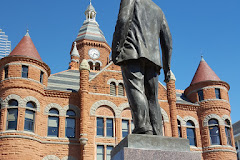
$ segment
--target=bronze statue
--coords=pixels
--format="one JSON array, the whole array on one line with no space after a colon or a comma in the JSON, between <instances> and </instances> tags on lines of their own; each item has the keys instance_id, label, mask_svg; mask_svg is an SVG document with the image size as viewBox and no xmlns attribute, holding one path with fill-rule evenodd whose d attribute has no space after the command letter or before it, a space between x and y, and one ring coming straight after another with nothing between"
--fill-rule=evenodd
<instances>
[{"instance_id":1,"label":"bronze statue","mask_svg":"<svg viewBox=\"0 0 240 160\"><path fill-rule=\"evenodd\" d=\"M120 8L113 38L112 47L112 59L115 65L121 65L122 75L127 95L131 110L132 110L133 120L135 127L132 133L139 134L145 134L162 135L162 117L160 107L158 101L158 74L163 66L165 77L165 82L168 82L170 77L170 63L172 51L172 40L168 25L164 14L160 8L151 0L121 0ZM162 52L162 65L161 65L159 41L160 41Z\"/></svg>"}]
</instances>

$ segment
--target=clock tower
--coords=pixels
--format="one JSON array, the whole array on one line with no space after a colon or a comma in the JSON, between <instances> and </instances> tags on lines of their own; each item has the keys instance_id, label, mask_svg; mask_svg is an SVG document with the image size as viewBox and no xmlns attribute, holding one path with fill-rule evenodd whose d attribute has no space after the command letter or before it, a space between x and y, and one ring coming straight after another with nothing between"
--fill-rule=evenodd
<instances>
[{"instance_id":1,"label":"clock tower","mask_svg":"<svg viewBox=\"0 0 240 160\"><path fill-rule=\"evenodd\" d=\"M96 20L96 12L94 8L90 1L90 3L85 12L86 18L81 27L79 31L78 35L76 39L73 43L72 48L70 53L71 55L71 60L69 68L78 70L82 60L85 59L87 60L90 66L90 70L93 71L99 71L107 65L109 61L109 55L111 51L111 47L108 45L103 33L99 27L99 25ZM76 55L76 50L78 51L79 55L79 57L72 55Z\"/></svg>"}]
</instances>

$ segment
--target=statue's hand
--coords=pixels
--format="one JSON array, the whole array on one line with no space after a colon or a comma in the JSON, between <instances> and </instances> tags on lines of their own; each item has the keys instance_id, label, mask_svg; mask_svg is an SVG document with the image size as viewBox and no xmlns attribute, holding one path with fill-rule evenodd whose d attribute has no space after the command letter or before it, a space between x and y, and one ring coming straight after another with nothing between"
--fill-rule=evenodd
<instances>
[{"instance_id":1,"label":"statue's hand","mask_svg":"<svg viewBox=\"0 0 240 160\"><path fill-rule=\"evenodd\" d=\"M165 79L164 82L167 83L170 81L171 74L171 70L164 70Z\"/></svg>"}]
</instances>

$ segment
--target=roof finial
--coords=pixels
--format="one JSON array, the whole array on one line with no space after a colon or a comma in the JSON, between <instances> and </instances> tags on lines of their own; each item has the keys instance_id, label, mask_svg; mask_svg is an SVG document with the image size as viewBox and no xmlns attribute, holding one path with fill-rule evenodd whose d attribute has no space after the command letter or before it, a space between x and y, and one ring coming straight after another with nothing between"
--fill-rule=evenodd
<instances>
[{"instance_id":1,"label":"roof finial","mask_svg":"<svg viewBox=\"0 0 240 160\"><path fill-rule=\"evenodd\" d=\"M25 35L26 36L30 37L29 32L29 30L28 27Z\"/></svg>"},{"instance_id":2,"label":"roof finial","mask_svg":"<svg viewBox=\"0 0 240 160\"><path fill-rule=\"evenodd\" d=\"M203 55L201 55L201 61L205 61L203 57Z\"/></svg>"},{"instance_id":3,"label":"roof finial","mask_svg":"<svg viewBox=\"0 0 240 160\"><path fill-rule=\"evenodd\" d=\"M90 1L90 6L91 4L91 0Z\"/></svg>"}]
</instances>

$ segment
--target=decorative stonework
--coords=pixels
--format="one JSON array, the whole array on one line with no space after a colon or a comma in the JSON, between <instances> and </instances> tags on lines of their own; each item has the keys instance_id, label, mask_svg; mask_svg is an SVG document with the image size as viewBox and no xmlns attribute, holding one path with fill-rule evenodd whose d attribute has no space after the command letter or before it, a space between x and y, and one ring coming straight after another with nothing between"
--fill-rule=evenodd
<instances>
[{"instance_id":1,"label":"decorative stonework","mask_svg":"<svg viewBox=\"0 0 240 160\"><path fill-rule=\"evenodd\" d=\"M161 109L161 113L163 117L163 121L165 122L169 122L169 118L167 113L162 107Z\"/></svg>"},{"instance_id":2,"label":"decorative stonework","mask_svg":"<svg viewBox=\"0 0 240 160\"><path fill-rule=\"evenodd\" d=\"M199 123L198 122L194 117L190 116L185 116L187 117L184 117L183 121L182 126L186 127L187 125L186 126L187 121L191 120L194 124L195 126L195 128L199 128Z\"/></svg>"},{"instance_id":3,"label":"decorative stonework","mask_svg":"<svg viewBox=\"0 0 240 160\"><path fill-rule=\"evenodd\" d=\"M232 125L232 124L230 116L227 115L223 115L222 118L224 124L225 124L225 120L229 120L230 122L231 127Z\"/></svg>"},{"instance_id":4,"label":"decorative stonework","mask_svg":"<svg viewBox=\"0 0 240 160\"><path fill-rule=\"evenodd\" d=\"M22 66L20 65L30 66L34 68L36 68L45 73L46 74L48 74L46 71L39 67L28 63L17 63L14 62L6 64L4 67L1 68L3 68L10 65L19 65Z\"/></svg>"},{"instance_id":5,"label":"decorative stonework","mask_svg":"<svg viewBox=\"0 0 240 160\"><path fill-rule=\"evenodd\" d=\"M45 157L41 160L60 160L57 156L53 155L49 155Z\"/></svg>"},{"instance_id":6,"label":"decorative stonework","mask_svg":"<svg viewBox=\"0 0 240 160\"><path fill-rule=\"evenodd\" d=\"M0 82L1 84L3 81L12 80L10 79L15 79L28 80L39 84L40 85L41 85L46 88L47 87L40 82L36 80L29 78L15 77L10 77L8 78L7 78L1 81ZM38 90L27 87L30 89L34 90L38 92L41 92Z\"/></svg>"},{"instance_id":7,"label":"decorative stonework","mask_svg":"<svg viewBox=\"0 0 240 160\"><path fill-rule=\"evenodd\" d=\"M59 105L55 103L50 103L52 104L49 104L45 107L44 112L45 115L48 115L50 109L54 108L58 110L59 112L59 116L63 116L67 114L66 113L63 108Z\"/></svg>"},{"instance_id":8,"label":"decorative stonework","mask_svg":"<svg viewBox=\"0 0 240 160\"><path fill-rule=\"evenodd\" d=\"M12 95L9 95L4 99L2 105L3 103L3 108L9 108L8 101L12 99L19 101L18 102L18 107L23 107L23 102L22 98L18 95L14 94L10 94Z\"/></svg>"},{"instance_id":9,"label":"decorative stonework","mask_svg":"<svg viewBox=\"0 0 240 160\"><path fill-rule=\"evenodd\" d=\"M211 115L207 115L204 119L203 121L203 125L204 127L208 126L208 122L210 119L214 119L218 120L219 125L224 125L224 121L222 121L221 117L216 114L209 114Z\"/></svg>"},{"instance_id":10,"label":"decorative stonework","mask_svg":"<svg viewBox=\"0 0 240 160\"><path fill-rule=\"evenodd\" d=\"M109 86L111 82L115 82L116 86L118 86L118 81L115 79L112 78L108 80L107 83Z\"/></svg>"},{"instance_id":11,"label":"decorative stonework","mask_svg":"<svg viewBox=\"0 0 240 160\"><path fill-rule=\"evenodd\" d=\"M35 103L36 105L36 109L39 113L40 109L40 104L38 100L34 97L30 96L29 96L23 99L23 107L26 108L26 107L27 102L30 102L31 101Z\"/></svg>"},{"instance_id":12,"label":"decorative stonework","mask_svg":"<svg viewBox=\"0 0 240 160\"><path fill-rule=\"evenodd\" d=\"M115 118L121 118L116 116L120 115L121 112L117 109L117 106L113 103L107 100L101 100L96 102L91 106L90 112L90 116L95 116L96 114L96 110L101 106L106 106L110 107L113 111L115 116L117 117Z\"/></svg>"},{"instance_id":13,"label":"decorative stonework","mask_svg":"<svg viewBox=\"0 0 240 160\"><path fill-rule=\"evenodd\" d=\"M80 117L80 109L76 106L71 104L69 105L68 105L63 108L64 114L65 117L66 115L66 113L69 109L74 111L75 112L77 117Z\"/></svg>"},{"instance_id":14,"label":"decorative stonework","mask_svg":"<svg viewBox=\"0 0 240 160\"><path fill-rule=\"evenodd\" d=\"M177 120L181 121L180 122L181 127L184 122L183 118L178 115L177 116Z\"/></svg>"}]
</instances>

